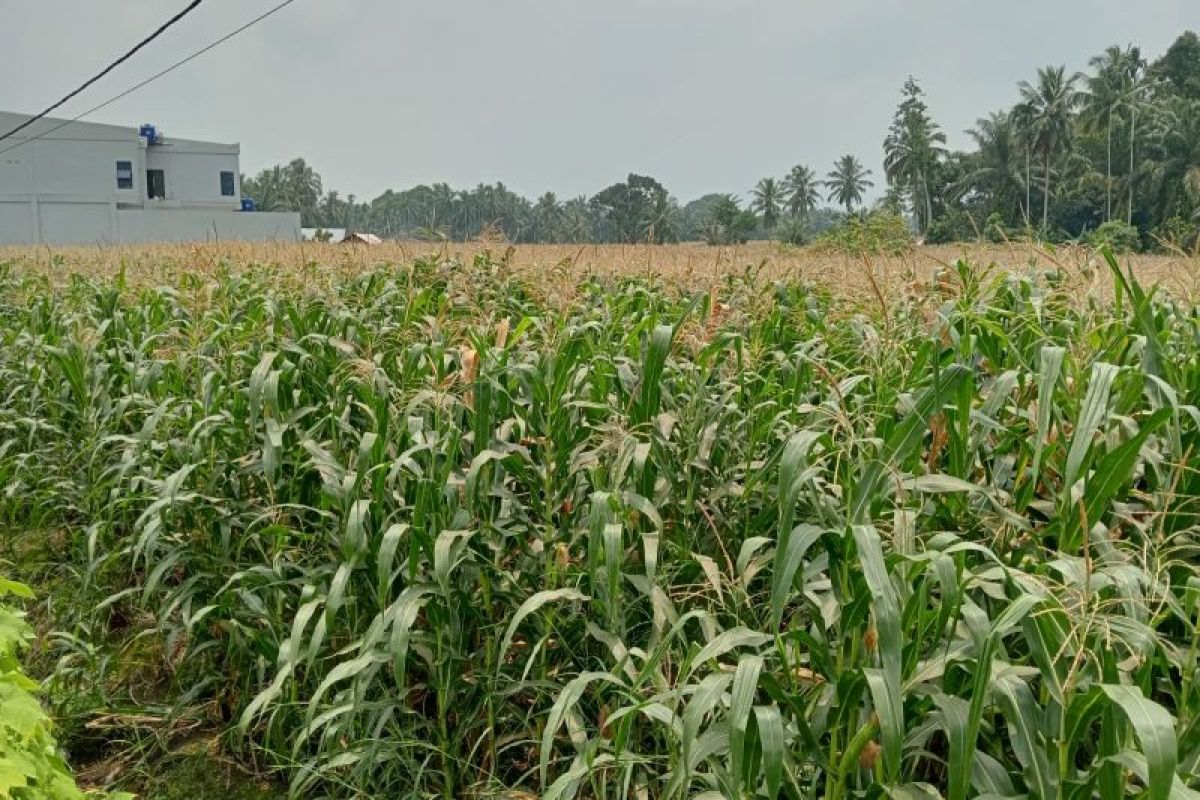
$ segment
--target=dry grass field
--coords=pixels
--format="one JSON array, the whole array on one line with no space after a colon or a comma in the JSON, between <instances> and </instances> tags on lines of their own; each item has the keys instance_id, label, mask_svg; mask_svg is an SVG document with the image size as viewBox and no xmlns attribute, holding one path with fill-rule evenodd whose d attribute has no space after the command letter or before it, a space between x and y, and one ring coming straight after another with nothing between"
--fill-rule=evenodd
<instances>
[{"instance_id":1,"label":"dry grass field","mask_svg":"<svg viewBox=\"0 0 1200 800\"><path fill-rule=\"evenodd\" d=\"M164 245L0 248L0 263L10 262L23 271L44 274L56 283L76 273L99 277L115 275L124 267L127 281L135 285L174 284L181 274L211 273L253 265L279 271L281 280L297 279L318 285L387 264L409 264L414 258L434 256L468 262L485 252L511 265L517 274L549 271L561 287L593 274L653 275L678 286L705 289L733 274L755 271L764 279L787 278L826 285L845 295L891 294L932 279L938 270L964 258L980 266L994 265L1015 271L1030 267L1058 270L1066 281L1084 290L1105 291L1112 285L1098 255L1084 247L1050 248L1028 243L919 246L902 255L862 257L758 241L735 247L715 247L694 243L666 245L512 245L482 242L434 243L412 241L369 246L319 243L249 243L235 242ZM1200 260L1193 254L1133 255L1121 257L1147 285L1157 283L1180 297L1194 298L1200 295Z\"/></svg>"}]
</instances>

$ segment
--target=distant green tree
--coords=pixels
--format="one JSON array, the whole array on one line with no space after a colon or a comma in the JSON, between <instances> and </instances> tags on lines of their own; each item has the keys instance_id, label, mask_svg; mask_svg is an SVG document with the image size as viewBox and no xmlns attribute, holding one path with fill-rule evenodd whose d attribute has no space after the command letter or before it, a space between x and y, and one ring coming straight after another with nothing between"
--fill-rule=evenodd
<instances>
[{"instance_id":1,"label":"distant green tree","mask_svg":"<svg viewBox=\"0 0 1200 800\"><path fill-rule=\"evenodd\" d=\"M1150 68L1150 77L1167 87L1170 92L1192 100L1200 100L1200 36L1189 30L1180 35L1162 56Z\"/></svg>"},{"instance_id":2,"label":"distant green tree","mask_svg":"<svg viewBox=\"0 0 1200 800\"><path fill-rule=\"evenodd\" d=\"M311 226L320 219L318 205L322 194L322 181L320 175L302 158L295 158L284 169L284 185L290 207L300 212L302 225Z\"/></svg>"},{"instance_id":3,"label":"distant green tree","mask_svg":"<svg viewBox=\"0 0 1200 800\"><path fill-rule=\"evenodd\" d=\"M1150 135L1152 148L1151 169L1147 179L1148 194L1152 198L1154 215L1161 220L1176 216L1187 219L1200 212L1200 100L1190 100L1182 96L1175 96L1168 99L1159 111Z\"/></svg>"},{"instance_id":4,"label":"distant green tree","mask_svg":"<svg viewBox=\"0 0 1200 800\"><path fill-rule=\"evenodd\" d=\"M242 184L243 195L254 199L259 209L266 211L289 210L300 211L299 207L295 205L287 184L287 178L283 167L278 165L261 171L255 176L248 178L243 177Z\"/></svg>"},{"instance_id":5,"label":"distant green tree","mask_svg":"<svg viewBox=\"0 0 1200 800\"><path fill-rule=\"evenodd\" d=\"M554 192L545 192L533 207L531 216L530 235L531 240L537 242L557 242L562 240L565 219L562 207Z\"/></svg>"},{"instance_id":6,"label":"distant green tree","mask_svg":"<svg viewBox=\"0 0 1200 800\"><path fill-rule=\"evenodd\" d=\"M681 240L690 241L705 240L707 227L714 207L723 201L726 195L718 193L710 193L690 201L682 207L680 215L681 219Z\"/></svg>"},{"instance_id":7,"label":"distant green tree","mask_svg":"<svg viewBox=\"0 0 1200 800\"><path fill-rule=\"evenodd\" d=\"M783 193L780 183L773 177L767 177L760 180L752 191L751 209L760 215L765 230L770 231L774 228L779 219Z\"/></svg>"},{"instance_id":8,"label":"distant green tree","mask_svg":"<svg viewBox=\"0 0 1200 800\"><path fill-rule=\"evenodd\" d=\"M679 241L682 227L681 212L677 202L669 195L665 188L659 186L653 190L649 203L644 212L639 231L640 241L659 244Z\"/></svg>"},{"instance_id":9,"label":"distant green tree","mask_svg":"<svg viewBox=\"0 0 1200 800\"><path fill-rule=\"evenodd\" d=\"M817 206L820 200L819 182L813 170L803 165L795 165L784 180L782 185L787 212L794 217L802 219Z\"/></svg>"},{"instance_id":10,"label":"distant green tree","mask_svg":"<svg viewBox=\"0 0 1200 800\"><path fill-rule=\"evenodd\" d=\"M852 213L855 205L862 202L863 192L874 184L868 178L872 172L863 166L855 156L848 154L841 157L835 164L824 183L829 190L829 199L844 207L847 213Z\"/></svg>"},{"instance_id":11,"label":"distant green tree","mask_svg":"<svg viewBox=\"0 0 1200 800\"><path fill-rule=\"evenodd\" d=\"M572 243L585 243L593 241L595 236L593 215L589 207L587 197L580 196L569 200L564 203L562 208L563 228L563 240Z\"/></svg>"},{"instance_id":12,"label":"distant green tree","mask_svg":"<svg viewBox=\"0 0 1200 800\"><path fill-rule=\"evenodd\" d=\"M658 181L650 177L630 173L626 181L611 185L591 198L589 205L598 214L614 240L629 243L641 241L648 230L644 222L652 215L655 200L665 189ZM654 231L655 241L661 242L658 231Z\"/></svg>"},{"instance_id":13,"label":"distant green tree","mask_svg":"<svg viewBox=\"0 0 1200 800\"><path fill-rule=\"evenodd\" d=\"M1038 69L1037 85L1022 81L1019 87L1023 102L1028 111L1029 138L1033 151L1043 159L1043 228L1048 227L1051 186L1051 162L1056 155L1068 146L1073 132L1074 110L1080 98L1075 88L1077 76L1067 76L1063 66Z\"/></svg>"},{"instance_id":14,"label":"distant green tree","mask_svg":"<svg viewBox=\"0 0 1200 800\"><path fill-rule=\"evenodd\" d=\"M704 226L704 238L709 245L724 245L745 243L753 232L757 224L757 220L753 212L741 208L735 195L726 194L720 196L712 205L709 217Z\"/></svg>"},{"instance_id":15,"label":"distant green tree","mask_svg":"<svg viewBox=\"0 0 1200 800\"><path fill-rule=\"evenodd\" d=\"M1021 197L1026 188L1022 167L1023 148L1012 114L1008 112L994 112L987 117L977 120L976 126L967 132L975 142L976 151L969 157L965 172L952 190L959 199L972 193L983 200L983 218L998 212L1006 225L1021 224Z\"/></svg>"},{"instance_id":16,"label":"distant green tree","mask_svg":"<svg viewBox=\"0 0 1200 800\"><path fill-rule=\"evenodd\" d=\"M888 182L901 188L911 207L918 231L925 232L933 218L932 180L940 162L946 154L946 138L929 115L923 92L916 80L910 76L903 86L901 100L884 142L884 169Z\"/></svg>"},{"instance_id":17,"label":"distant green tree","mask_svg":"<svg viewBox=\"0 0 1200 800\"><path fill-rule=\"evenodd\" d=\"M1130 64L1141 60L1134 48L1124 51L1118 46L1114 45L1107 48L1104 53L1091 59L1090 64L1095 70L1094 74L1086 78L1087 87L1084 93L1080 120L1083 131L1104 130L1106 142L1105 179L1105 221L1111 220L1112 214L1112 147L1115 119L1127 109L1131 87Z\"/></svg>"}]
</instances>

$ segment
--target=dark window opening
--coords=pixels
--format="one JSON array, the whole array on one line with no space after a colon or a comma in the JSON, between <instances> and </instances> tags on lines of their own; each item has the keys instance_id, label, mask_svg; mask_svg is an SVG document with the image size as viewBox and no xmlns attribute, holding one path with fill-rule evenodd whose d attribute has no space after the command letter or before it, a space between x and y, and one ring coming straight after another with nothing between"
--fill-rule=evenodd
<instances>
[{"instance_id":1,"label":"dark window opening","mask_svg":"<svg viewBox=\"0 0 1200 800\"><path fill-rule=\"evenodd\" d=\"M222 196L230 197L235 196L235 177L233 171L220 171L220 188Z\"/></svg>"},{"instance_id":2,"label":"dark window opening","mask_svg":"<svg viewBox=\"0 0 1200 800\"><path fill-rule=\"evenodd\" d=\"M165 172L160 169L151 169L147 171L147 194L149 199L161 199L166 197Z\"/></svg>"},{"instance_id":3,"label":"dark window opening","mask_svg":"<svg viewBox=\"0 0 1200 800\"><path fill-rule=\"evenodd\" d=\"M133 189L133 173L132 162L128 161L116 161L116 171L117 185L118 189Z\"/></svg>"}]
</instances>

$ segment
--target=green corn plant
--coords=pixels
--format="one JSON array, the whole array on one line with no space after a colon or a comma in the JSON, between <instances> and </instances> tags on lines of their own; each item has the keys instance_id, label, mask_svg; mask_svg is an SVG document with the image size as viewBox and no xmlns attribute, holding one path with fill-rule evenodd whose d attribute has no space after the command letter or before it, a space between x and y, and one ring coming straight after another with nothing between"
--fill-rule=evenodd
<instances>
[{"instance_id":1,"label":"green corn plant","mask_svg":"<svg viewBox=\"0 0 1200 800\"><path fill-rule=\"evenodd\" d=\"M485 255L468 264L436 256L347 274L240 264L147 286L80 275L53 285L10 266L0 274L0 545L28 579L78 588L43 611L54 627L48 698L66 739L110 706L163 708L216 734L228 754L278 776L294 797L802 798L1190 797L1200 783L1198 480L1191 458L1200 444L1200 317L1192 304L1143 287L1112 260L1113 301L1081 298L1034 271L955 264L950 284L871 307L796 279L767 284L754 269L726 276L702 293L652 278L580 276L560 285Z\"/></svg>"}]
</instances>

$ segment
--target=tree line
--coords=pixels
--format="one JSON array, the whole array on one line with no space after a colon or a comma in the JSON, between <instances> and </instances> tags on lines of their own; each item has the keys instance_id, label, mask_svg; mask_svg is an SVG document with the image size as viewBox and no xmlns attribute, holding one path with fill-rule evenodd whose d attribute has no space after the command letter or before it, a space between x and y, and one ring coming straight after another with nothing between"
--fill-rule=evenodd
<instances>
[{"instance_id":1,"label":"tree line","mask_svg":"<svg viewBox=\"0 0 1200 800\"><path fill-rule=\"evenodd\" d=\"M1072 73L1064 66L1047 66L1017 85L1014 104L982 116L968 132L973 148L951 151L916 78L905 80L893 120L883 140L884 195L872 212L903 214L912 230L930 243L1027 233L1055 241L1110 235L1138 247L1163 241L1195 245L1200 227L1200 37L1188 30L1152 62L1136 46L1111 46L1089 61L1088 70ZM849 217L860 216L874 177L855 154L840 157L823 176L807 165L795 165L785 176L761 178L744 200L733 194L710 194L682 204L655 177L633 174L593 195L563 199L550 191L531 201L499 183L458 190L442 182L385 192L369 202L325 188L319 174L302 158L243 178L243 191L265 209L299 210L304 226L362 229L385 237L471 239L495 231L515 242L667 242L700 240L720 244L770 237L797 244Z\"/></svg>"}]
</instances>

